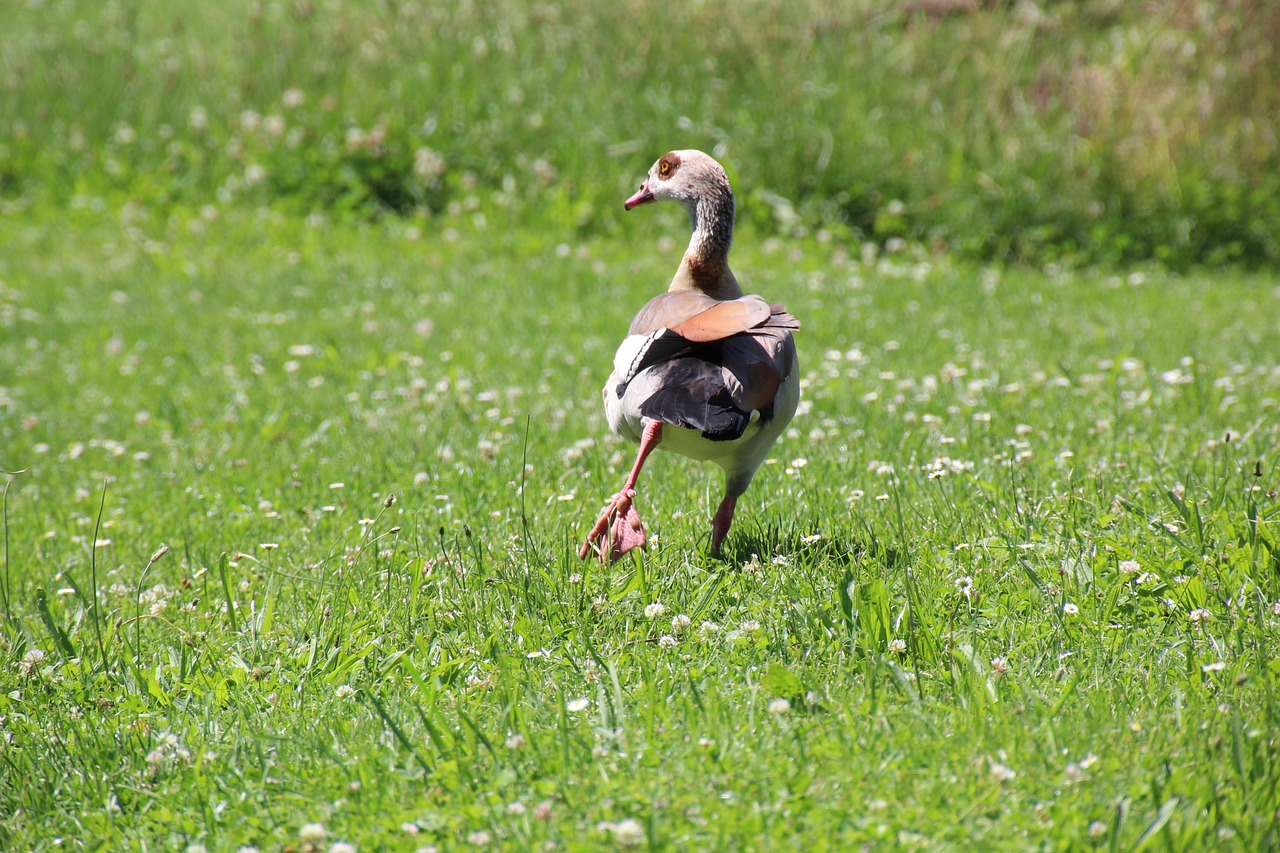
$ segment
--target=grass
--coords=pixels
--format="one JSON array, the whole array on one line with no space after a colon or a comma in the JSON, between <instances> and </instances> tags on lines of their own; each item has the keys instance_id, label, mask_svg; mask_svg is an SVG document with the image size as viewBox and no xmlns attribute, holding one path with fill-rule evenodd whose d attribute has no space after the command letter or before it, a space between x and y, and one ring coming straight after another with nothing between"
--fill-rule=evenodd
<instances>
[{"instance_id":1,"label":"grass","mask_svg":"<svg viewBox=\"0 0 1280 853\"><path fill-rule=\"evenodd\" d=\"M95 848L326 849L335 839L366 849L604 849L968 848L1264 849L1276 846L1280 581L1277 487L1280 295L1268 279L1243 274L1057 274L971 265L938 255L865 253L828 237L782 240L746 226L734 251L739 276L802 318L804 409L745 499L723 562L705 555L719 475L660 453L646 470L638 503L658 541L643 555L611 567L577 561L576 543L629 466L631 449L607 437L597 393L626 318L670 276L683 223L673 211L604 215L619 237L580 239L573 225L510 228L489 218L332 220L243 207L194 210L175 205L164 212L128 207L6 219L0 229L0 466L7 474L0 702L0 845L7 849Z\"/></svg>"},{"instance_id":2,"label":"grass","mask_svg":"<svg viewBox=\"0 0 1280 853\"><path fill-rule=\"evenodd\" d=\"M1270 849L1279 847L1280 405L1277 169L1275 27L1265 3L1171 4L1157 12L1102 0L1072 4L724 4L597 4L109 3L36 0L0 9L0 489L0 849L484 849ZM655 538L648 551L609 567L576 559L578 541L629 467L633 448L607 435L598 392L630 314L669 280L686 227L674 210L622 214L620 203L658 153L691 145L724 159L740 198L737 276L802 319L803 409L741 505L723 560L706 553L719 473L660 453L646 467L637 504Z\"/></svg>"},{"instance_id":3,"label":"grass","mask_svg":"<svg viewBox=\"0 0 1280 853\"><path fill-rule=\"evenodd\" d=\"M0 199L19 208L65 205L79 196L150 205L267 204L292 210L337 209L372 215L426 211L438 214L489 203L526 221L547 220L598 236L619 191L634 181L634 162L677 146L711 150L751 187L741 195L743 216L779 235L824 228L880 243L907 238L976 258L1071 264L1273 265L1280 261L1280 95L1277 18L1262 0L1213 5L1180 0L1157 11L1109 0L1065 4L817 2L620 3L606 8L592 2L378 5L337 0L208 4L34 0L1 9Z\"/></svg>"}]
</instances>

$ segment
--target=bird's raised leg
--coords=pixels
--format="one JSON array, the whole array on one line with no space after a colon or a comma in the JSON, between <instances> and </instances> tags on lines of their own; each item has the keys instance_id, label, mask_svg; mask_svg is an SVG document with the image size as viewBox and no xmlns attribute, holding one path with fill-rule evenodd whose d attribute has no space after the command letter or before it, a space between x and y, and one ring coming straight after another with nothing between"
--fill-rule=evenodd
<instances>
[{"instance_id":1,"label":"bird's raised leg","mask_svg":"<svg viewBox=\"0 0 1280 853\"><path fill-rule=\"evenodd\" d=\"M636 460L622 490L613 497L587 536L579 551L579 558L586 559L591 552L596 554L601 561L616 560L632 549L646 546L647 540L641 521L634 507L635 487L639 474L648 455L657 447L661 440L661 421L647 421L644 427Z\"/></svg>"},{"instance_id":2,"label":"bird's raised leg","mask_svg":"<svg viewBox=\"0 0 1280 853\"><path fill-rule=\"evenodd\" d=\"M718 554L731 525L733 518L737 500L736 496L726 495L717 510L713 518L711 549L713 555Z\"/></svg>"}]
</instances>

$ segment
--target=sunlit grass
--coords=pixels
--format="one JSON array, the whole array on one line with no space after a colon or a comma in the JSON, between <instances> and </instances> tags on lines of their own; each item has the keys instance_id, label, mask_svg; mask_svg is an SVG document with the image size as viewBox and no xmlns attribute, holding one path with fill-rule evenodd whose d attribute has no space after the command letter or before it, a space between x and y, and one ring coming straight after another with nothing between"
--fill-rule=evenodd
<instances>
[{"instance_id":1,"label":"sunlit grass","mask_svg":"<svg viewBox=\"0 0 1280 853\"><path fill-rule=\"evenodd\" d=\"M1268 281L1252 277L1058 276L967 266L917 254L852 254L837 241L767 239L747 227L734 248L738 276L802 319L803 410L744 500L723 563L707 557L707 524L720 488L716 472L659 453L641 480L640 507L658 539L646 554L611 567L576 560L576 544L629 465L631 449L606 435L598 389L631 311L666 282L679 250L662 239L683 225L674 214L627 220L621 237L579 241L570 229L478 230L460 218L446 236L409 219L359 226L232 209L214 213L83 212L0 228L0 469L9 470L5 535L0 847L82 846L389 847L740 849L857 846L1126 848L1150 837L1173 849L1275 846L1280 541L1275 533L1280 379L1273 347L1280 297Z\"/></svg>"}]
</instances>

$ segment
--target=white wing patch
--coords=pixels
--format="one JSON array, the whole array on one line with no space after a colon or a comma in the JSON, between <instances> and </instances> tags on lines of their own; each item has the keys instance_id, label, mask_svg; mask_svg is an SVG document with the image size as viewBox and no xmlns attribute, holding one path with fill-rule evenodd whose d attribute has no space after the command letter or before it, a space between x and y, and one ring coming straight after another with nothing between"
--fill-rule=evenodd
<instances>
[{"instance_id":1,"label":"white wing patch","mask_svg":"<svg viewBox=\"0 0 1280 853\"><path fill-rule=\"evenodd\" d=\"M660 328L647 335L631 335L624 339L615 354L613 366L615 375L621 384L625 384L634 378L643 359L652 344L667 332L667 328Z\"/></svg>"}]
</instances>

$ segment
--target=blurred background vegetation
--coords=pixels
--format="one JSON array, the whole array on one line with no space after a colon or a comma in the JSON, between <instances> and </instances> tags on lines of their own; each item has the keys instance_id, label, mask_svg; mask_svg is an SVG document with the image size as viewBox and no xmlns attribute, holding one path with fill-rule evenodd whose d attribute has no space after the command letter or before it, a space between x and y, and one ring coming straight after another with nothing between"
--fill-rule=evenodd
<instances>
[{"instance_id":1,"label":"blurred background vegetation","mask_svg":"<svg viewBox=\"0 0 1280 853\"><path fill-rule=\"evenodd\" d=\"M1280 11L1272 0L1143 4L1113 0L1044 3L965 0L684 0L677 2L356 2L352 0L192 3L175 0L31 0L0 4L0 202L11 214L68 206L179 210L245 203L336 216L464 217L488 227L546 223L587 235L615 227L600 206L617 206L656 156L669 148L702 147L723 160L738 184L741 218L768 232L826 229L841 240L912 241L974 257L1048 263L1275 264L1280 261Z\"/></svg>"}]
</instances>

